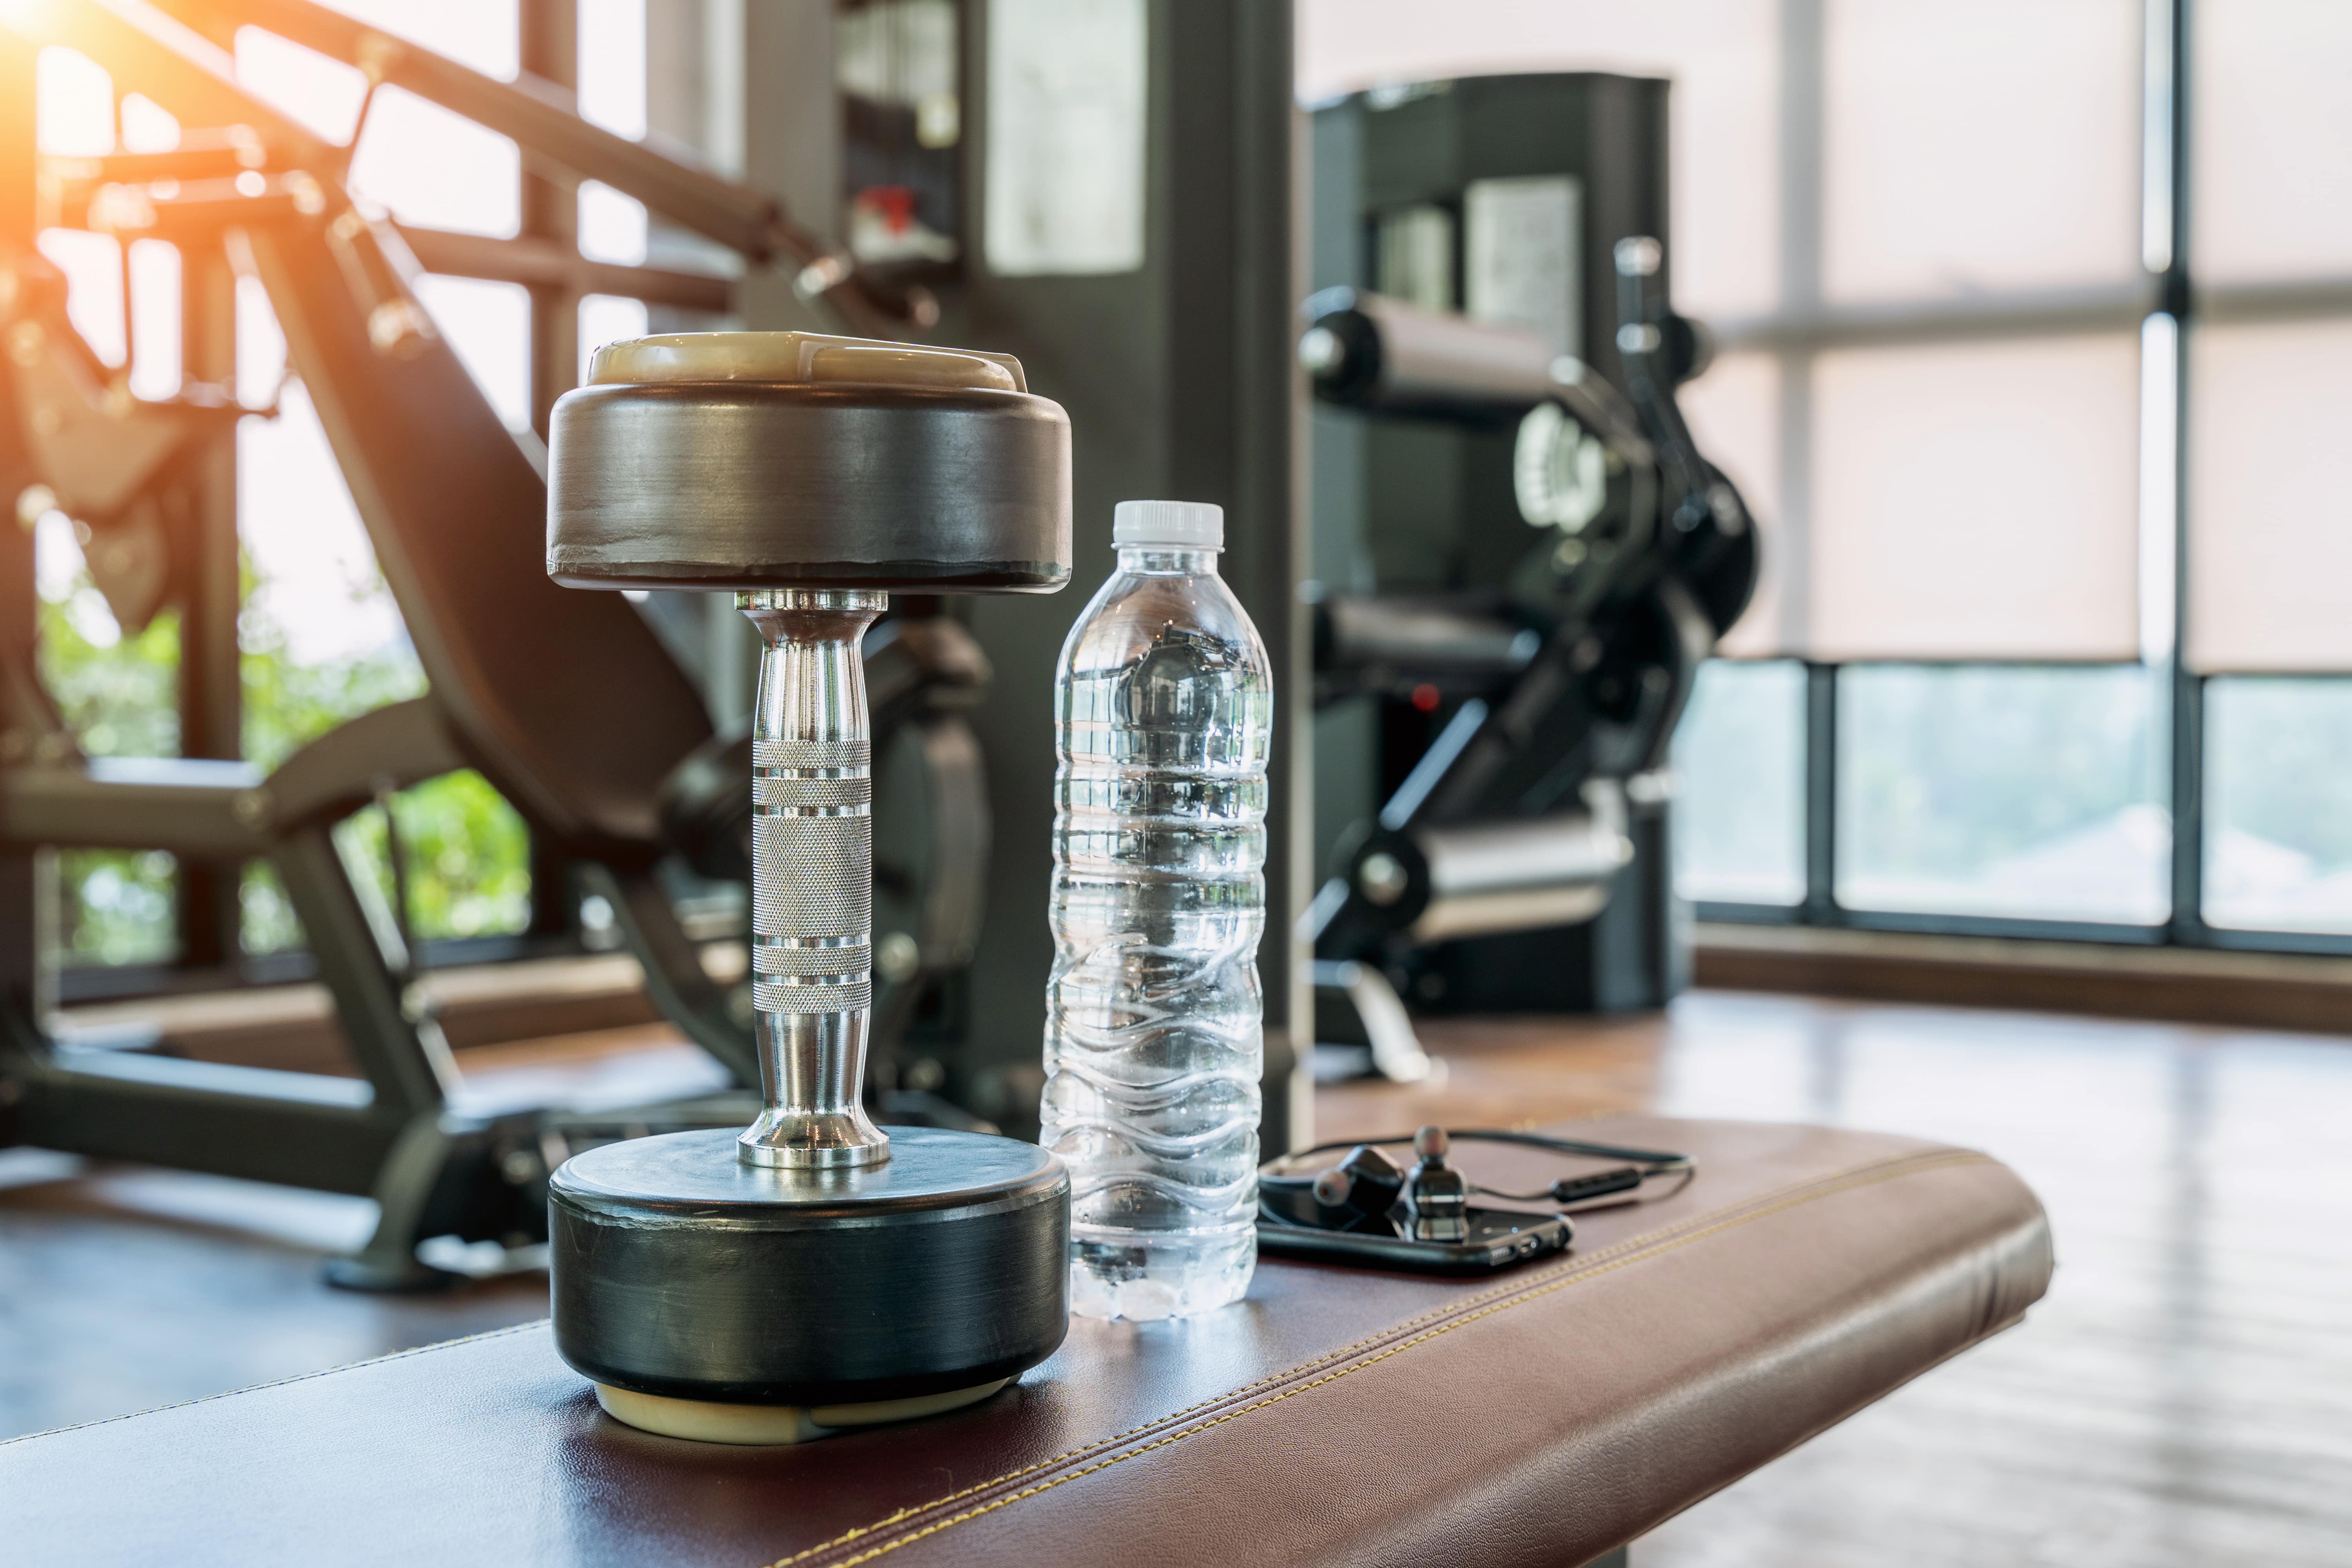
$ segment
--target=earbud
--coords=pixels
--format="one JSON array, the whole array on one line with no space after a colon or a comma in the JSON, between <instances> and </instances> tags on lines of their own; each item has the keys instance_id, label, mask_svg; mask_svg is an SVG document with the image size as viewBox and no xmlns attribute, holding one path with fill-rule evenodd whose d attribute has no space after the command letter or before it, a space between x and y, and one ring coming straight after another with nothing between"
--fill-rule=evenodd
<instances>
[{"instance_id":1,"label":"earbud","mask_svg":"<svg viewBox=\"0 0 2352 1568\"><path fill-rule=\"evenodd\" d=\"M1261 1201L1297 1223L1311 1223L1321 1228L1383 1232L1401 1230L1420 1240L1457 1241L1467 1238L1466 1211L1470 1189L1466 1177L1444 1163L1449 1141L1444 1128L1426 1124L1415 1132L1412 1144L1418 1162L1408 1171L1402 1170L1377 1149L1359 1144L1339 1163L1321 1172L1309 1182L1294 1176L1261 1182ZM1311 1195L1311 1216L1302 1200Z\"/></svg>"},{"instance_id":2,"label":"earbud","mask_svg":"<svg viewBox=\"0 0 2352 1568\"><path fill-rule=\"evenodd\" d=\"M1288 1221L1318 1228L1394 1233L1390 1213L1396 1208L1408 1178L1405 1173L1374 1148L1359 1144L1339 1163L1312 1177L1262 1177L1260 1184L1261 1205Z\"/></svg>"},{"instance_id":3,"label":"earbud","mask_svg":"<svg viewBox=\"0 0 2352 1568\"><path fill-rule=\"evenodd\" d=\"M1633 1162L1555 1180L1534 1191L1517 1192L1475 1184L1445 1161L1454 1138L1441 1125L1420 1126L1409 1140L1415 1162L1402 1170L1380 1152L1409 1142L1402 1138L1352 1146L1341 1162L1311 1176L1270 1168L1260 1176L1259 1194L1263 1219L1294 1227L1351 1232L1438 1243L1459 1243L1469 1239L1470 1198L1475 1194L1516 1203L1571 1205L1639 1192L1652 1177L1674 1175L1687 1184L1696 1171L1687 1154L1592 1143L1507 1131L1471 1130L1458 1135L1474 1142L1516 1145L1581 1159L1611 1159ZM1340 1146L1326 1143L1302 1152L1314 1155Z\"/></svg>"},{"instance_id":4,"label":"earbud","mask_svg":"<svg viewBox=\"0 0 2352 1568\"><path fill-rule=\"evenodd\" d=\"M1404 1202L1410 1215L1410 1232L1415 1239L1438 1242L1457 1242L1468 1239L1467 1211L1470 1186L1465 1176L1444 1163L1450 1140L1443 1128L1434 1124L1423 1126L1415 1131L1412 1145L1420 1161L1404 1184Z\"/></svg>"},{"instance_id":5,"label":"earbud","mask_svg":"<svg viewBox=\"0 0 2352 1568\"><path fill-rule=\"evenodd\" d=\"M1397 1166L1375 1149L1359 1144L1340 1164L1322 1173L1314 1184L1317 1200L1329 1207L1351 1211L1356 1217L1384 1224L1407 1179Z\"/></svg>"}]
</instances>

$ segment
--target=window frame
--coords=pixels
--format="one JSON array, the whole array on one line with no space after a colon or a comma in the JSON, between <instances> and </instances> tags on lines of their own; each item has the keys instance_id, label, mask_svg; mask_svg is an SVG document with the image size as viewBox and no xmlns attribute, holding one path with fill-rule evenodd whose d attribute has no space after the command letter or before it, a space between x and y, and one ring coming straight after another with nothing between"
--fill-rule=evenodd
<instances>
[{"instance_id":1,"label":"window frame","mask_svg":"<svg viewBox=\"0 0 2352 1568\"><path fill-rule=\"evenodd\" d=\"M1809 501L1811 461L1811 363L1822 351L1860 344L1919 344L2106 331L2142 332L2163 318L2170 333L2168 470L2143 470L2158 493L2143 499L2143 668L2163 672L2169 701L2164 722L2171 830L2169 918L2155 925L1846 908L1837 900L1839 663L1804 660L1802 896L1791 905L1694 900L1700 921L1895 932L2338 955L2352 954L2352 934L2212 926L2204 920L2206 696L2210 677L2189 665L2183 620L2188 595L2189 370L2198 324L2334 318L2352 313L2352 276L2206 288L2194 281L2190 251L2192 56L2189 46L2197 0L2143 0L2142 276L2126 283L2039 293L1997 294L1894 307L1836 308L1823 303L1822 287L1826 0L1783 0L1781 28L1781 308L1768 317L1717 324L1722 347L1768 351L1779 364L1782 509L1801 515ZM2166 410L2143 408L2143 430L2159 428Z\"/></svg>"}]
</instances>

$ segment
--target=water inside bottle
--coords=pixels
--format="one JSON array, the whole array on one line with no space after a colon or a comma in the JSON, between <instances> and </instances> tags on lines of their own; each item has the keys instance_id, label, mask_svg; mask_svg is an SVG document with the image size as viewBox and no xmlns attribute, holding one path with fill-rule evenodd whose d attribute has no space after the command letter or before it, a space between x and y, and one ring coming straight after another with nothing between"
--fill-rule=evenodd
<instances>
[{"instance_id":1,"label":"water inside bottle","mask_svg":"<svg viewBox=\"0 0 2352 1568\"><path fill-rule=\"evenodd\" d=\"M1263 1004L1255 955L1265 927L1266 763L1273 712L1270 670L1262 643L1204 552L1121 551L1121 569L1096 597L1066 646L1056 688L1059 758L1051 916L1057 952L1048 988L1042 1140L1069 1164L1073 1184L1073 1308L1086 1316L1154 1318L1205 1311L1240 1298L1253 1271Z\"/></svg>"}]
</instances>

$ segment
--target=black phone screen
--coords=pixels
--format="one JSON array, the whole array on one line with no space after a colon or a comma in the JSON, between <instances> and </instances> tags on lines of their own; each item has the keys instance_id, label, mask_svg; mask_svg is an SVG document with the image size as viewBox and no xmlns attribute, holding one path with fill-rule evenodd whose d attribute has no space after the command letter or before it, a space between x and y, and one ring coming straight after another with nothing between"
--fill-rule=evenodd
<instances>
[{"instance_id":1,"label":"black phone screen","mask_svg":"<svg viewBox=\"0 0 2352 1568\"><path fill-rule=\"evenodd\" d=\"M1258 1221L1259 1249L1271 1254L1370 1266L1454 1274L1484 1273L1568 1249L1573 1230L1566 1215L1471 1206L1465 1212L1468 1237L1459 1242L1425 1242L1391 1233L1344 1231L1286 1223L1261 1213Z\"/></svg>"}]
</instances>

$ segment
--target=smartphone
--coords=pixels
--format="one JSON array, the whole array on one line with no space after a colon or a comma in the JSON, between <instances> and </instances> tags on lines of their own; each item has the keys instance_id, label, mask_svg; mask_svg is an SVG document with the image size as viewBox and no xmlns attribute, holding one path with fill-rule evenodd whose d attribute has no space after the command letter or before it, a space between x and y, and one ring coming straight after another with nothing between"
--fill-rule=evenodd
<instances>
[{"instance_id":1,"label":"smartphone","mask_svg":"<svg viewBox=\"0 0 2352 1568\"><path fill-rule=\"evenodd\" d=\"M1257 1224L1260 1250L1283 1256L1448 1274L1477 1274L1567 1250L1573 1235L1568 1216L1471 1206L1465 1212L1469 1236L1459 1242L1422 1241L1390 1233L1339 1230L1286 1223L1261 1211Z\"/></svg>"}]
</instances>

